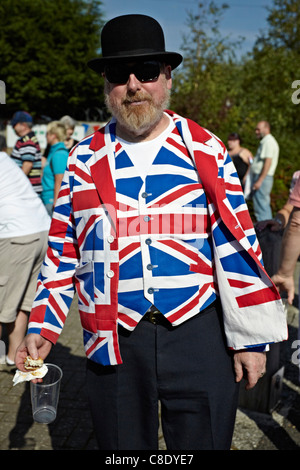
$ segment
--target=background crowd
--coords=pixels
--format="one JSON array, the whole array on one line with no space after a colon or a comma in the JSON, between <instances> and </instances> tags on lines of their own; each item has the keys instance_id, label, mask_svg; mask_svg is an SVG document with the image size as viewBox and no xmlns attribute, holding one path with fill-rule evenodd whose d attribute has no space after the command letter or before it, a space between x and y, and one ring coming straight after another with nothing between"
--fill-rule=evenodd
<instances>
[{"instance_id":1,"label":"background crowd","mask_svg":"<svg viewBox=\"0 0 300 470\"><path fill-rule=\"evenodd\" d=\"M48 232L50 227L51 218L66 166L69 152L77 142L73 137L76 122L69 116L64 116L59 120L50 122L47 126L47 146L43 153L33 128L34 123L31 114L25 111L17 111L13 116L10 122L18 138L13 149L9 155L6 145L6 139L0 135L0 161L1 165L0 188L0 319L0 338L5 332L8 339L7 350L5 356L1 357L0 361L12 366L14 365L15 350L20 343L26 332L29 314L35 293L38 274L47 249Z\"/></svg>"}]
</instances>

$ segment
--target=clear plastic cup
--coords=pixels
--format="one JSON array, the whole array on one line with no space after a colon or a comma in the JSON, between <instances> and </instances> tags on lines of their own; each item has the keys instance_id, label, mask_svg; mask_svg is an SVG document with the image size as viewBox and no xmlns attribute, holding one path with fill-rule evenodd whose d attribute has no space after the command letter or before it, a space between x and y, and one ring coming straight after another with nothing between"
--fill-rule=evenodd
<instances>
[{"instance_id":1,"label":"clear plastic cup","mask_svg":"<svg viewBox=\"0 0 300 470\"><path fill-rule=\"evenodd\" d=\"M43 378L41 383L36 383L30 382L31 399L33 419L39 423L44 423L48 424L52 422L56 419L57 409L59 399L60 385L63 374L61 369L57 365L51 364L45 364L48 368L48 372Z\"/></svg>"}]
</instances>

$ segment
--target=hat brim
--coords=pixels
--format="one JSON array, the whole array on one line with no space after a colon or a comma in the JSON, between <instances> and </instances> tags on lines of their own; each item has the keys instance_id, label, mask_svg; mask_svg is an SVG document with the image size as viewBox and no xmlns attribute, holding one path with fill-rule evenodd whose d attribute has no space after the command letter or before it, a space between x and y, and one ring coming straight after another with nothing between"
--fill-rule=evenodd
<instances>
[{"instance_id":1,"label":"hat brim","mask_svg":"<svg viewBox=\"0 0 300 470\"><path fill-rule=\"evenodd\" d=\"M176 68L182 63L183 57L179 53L173 52L157 52L152 54L147 53L143 54L135 54L116 56L101 58L96 58L92 59L87 63L88 67L94 71L99 74L103 73L105 66L112 63L120 62L125 62L132 61L140 59L157 60L171 66L172 70Z\"/></svg>"}]
</instances>

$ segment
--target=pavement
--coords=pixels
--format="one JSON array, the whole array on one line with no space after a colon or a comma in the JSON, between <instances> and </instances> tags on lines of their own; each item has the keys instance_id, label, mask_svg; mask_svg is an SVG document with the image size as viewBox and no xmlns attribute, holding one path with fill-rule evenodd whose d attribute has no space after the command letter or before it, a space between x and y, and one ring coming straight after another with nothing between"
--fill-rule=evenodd
<instances>
[{"instance_id":1,"label":"pavement","mask_svg":"<svg viewBox=\"0 0 300 470\"><path fill-rule=\"evenodd\" d=\"M15 368L0 364L0 450L97 450L92 428L90 414L85 393L85 357L82 339L82 331L77 310L76 300L74 300L63 331L57 344L52 350L46 361L58 365L63 369L63 374L57 418L54 422L48 425L34 422L32 418L29 383L23 383L13 386L12 380L15 372ZM297 331L299 319L299 311L294 305L288 308L289 340L281 344L280 359L280 367L284 367L284 375L280 384L281 392L275 409L270 412L264 412L243 408L238 409L232 445L232 450L300 450L300 393L299 370L295 363L295 357L300 359L300 346L298 346L299 353L297 356ZM160 449L165 450L164 440L160 429Z\"/></svg>"}]
</instances>

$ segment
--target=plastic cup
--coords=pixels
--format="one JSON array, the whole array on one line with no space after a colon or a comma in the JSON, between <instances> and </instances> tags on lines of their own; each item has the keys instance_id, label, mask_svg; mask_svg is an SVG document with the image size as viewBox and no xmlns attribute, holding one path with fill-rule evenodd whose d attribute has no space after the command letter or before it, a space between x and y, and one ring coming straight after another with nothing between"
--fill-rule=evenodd
<instances>
[{"instance_id":1,"label":"plastic cup","mask_svg":"<svg viewBox=\"0 0 300 470\"><path fill-rule=\"evenodd\" d=\"M44 423L48 424L54 421L56 417L60 389L60 385L63 374L61 369L57 365L51 364L45 364L48 368L48 372L43 378L41 383L36 383L30 382L31 399L33 419L39 423Z\"/></svg>"}]
</instances>

